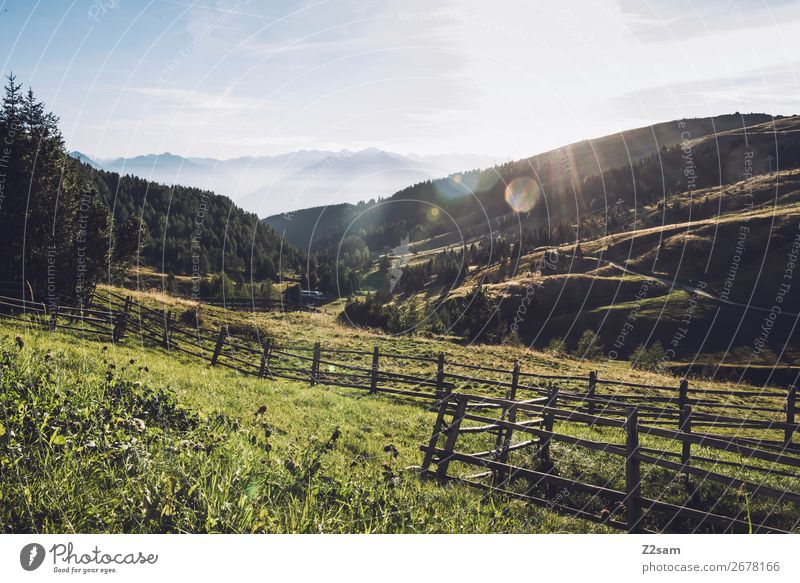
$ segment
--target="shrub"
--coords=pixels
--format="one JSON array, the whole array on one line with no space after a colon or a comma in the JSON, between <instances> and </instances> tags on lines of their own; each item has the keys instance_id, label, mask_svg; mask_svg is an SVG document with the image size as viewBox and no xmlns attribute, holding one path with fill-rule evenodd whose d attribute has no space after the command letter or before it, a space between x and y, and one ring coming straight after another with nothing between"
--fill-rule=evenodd
<instances>
[{"instance_id":1,"label":"shrub","mask_svg":"<svg viewBox=\"0 0 800 583\"><path fill-rule=\"evenodd\" d=\"M390 316L389 311L385 306L380 305L374 296L370 295L362 300L356 299L349 300L339 318L342 323L348 323L360 326L388 329Z\"/></svg>"},{"instance_id":2,"label":"shrub","mask_svg":"<svg viewBox=\"0 0 800 583\"><path fill-rule=\"evenodd\" d=\"M567 351L565 345L564 340L557 337L555 337L550 340L548 344L545 348L545 352L557 357L565 355Z\"/></svg>"},{"instance_id":3,"label":"shrub","mask_svg":"<svg viewBox=\"0 0 800 583\"><path fill-rule=\"evenodd\" d=\"M211 325L211 323L208 317L208 310L203 304L199 304L195 307L192 307L182 311L179 315L178 318L181 323L195 327L207 327Z\"/></svg>"},{"instance_id":4,"label":"shrub","mask_svg":"<svg viewBox=\"0 0 800 583\"><path fill-rule=\"evenodd\" d=\"M184 468L203 468L217 444L217 435L232 431L232 421L221 414L213 421L204 421L197 413L182 406L172 391L135 380L138 375L131 371L134 359L120 368L109 362L103 381L77 382L74 376L65 383L64 372L73 364L63 362L61 355L3 347L0 356L0 475L4 476L0 508L0 532L125 530L130 531L170 531L177 522L190 523L206 508L200 497L177 489ZM199 480L200 475L186 479Z\"/></svg>"},{"instance_id":5,"label":"shrub","mask_svg":"<svg viewBox=\"0 0 800 583\"><path fill-rule=\"evenodd\" d=\"M584 331L579 340L576 349L576 355L586 360L596 360L602 357L603 353L603 345L597 333L592 330L587 330Z\"/></svg>"},{"instance_id":6,"label":"shrub","mask_svg":"<svg viewBox=\"0 0 800 583\"><path fill-rule=\"evenodd\" d=\"M657 340L650 344L649 348L643 343L638 346L632 353L630 357L631 367L635 369L655 372L663 369L667 358L666 352L661 342Z\"/></svg>"},{"instance_id":7,"label":"shrub","mask_svg":"<svg viewBox=\"0 0 800 583\"><path fill-rule=\"evenodd\" d=\"M524 346L524 343L518 332L515 330L510 330L507 334L504 339L504 344L515 347L520 347Z\"/></svg>"},{"instance_id":8,"label":"shrub","mask_svg":"<svg viewBox=\"0 0 800 583\"><path fill-rule=\"evenodd\" d=\"M171 270L166 277L165 288L166 293L171 294L178 294L178 289L177 280L175 275Z\"/></svg>"}]
</instances>

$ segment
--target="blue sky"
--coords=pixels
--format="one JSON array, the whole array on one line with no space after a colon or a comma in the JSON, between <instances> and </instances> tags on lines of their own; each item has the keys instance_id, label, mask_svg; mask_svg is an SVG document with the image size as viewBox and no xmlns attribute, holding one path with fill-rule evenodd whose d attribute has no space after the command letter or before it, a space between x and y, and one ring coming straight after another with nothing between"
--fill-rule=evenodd
<instances>
[{"instance_id":1,"label":"blue sky","mask_svg":"<svg viewBox=\"0 0 800 583\"><path fill-rule=\"evenodd\" d=\"M12 70L60 115L67 146L102 158L168 151L183 155L223 158L271 154L300 149L379 148L405 153L465 152L521 157L574 141L656 121L737 111L785 114L798 113L800 2L786 0L769 2L652 0L607 2L486 0L373 1L121 0L40 1L0 0L0 57L4 74Z\"/></svg>"}]
</instances>

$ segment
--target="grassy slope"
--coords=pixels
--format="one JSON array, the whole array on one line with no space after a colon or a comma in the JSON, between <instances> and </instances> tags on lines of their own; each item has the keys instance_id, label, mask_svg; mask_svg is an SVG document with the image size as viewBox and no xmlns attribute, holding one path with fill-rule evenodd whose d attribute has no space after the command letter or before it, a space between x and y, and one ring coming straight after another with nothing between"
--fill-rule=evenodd
<instances>
[{"instance_id":1,"label":"grassy slope","mask_svg":"<svg viewBox=\"0 0 800 583\"><path fill-rule=\"evenodd\" d=\"M786 257L800 214L800 171L790 170L774 174L759 175L746 182L675 195L668 201L678 200L686 207L690 201L707 200L709 208L720 215L703 219L641 228L580 241L583 254L625 264L641 273L652 273L684 284L703 280L712 294L721 294L733 262L741 227L749 228L735 281L729 298L736 302L760 304L772 297L786 267ZM670 321L681 321L688 308L688 294L657 283L648 287L645 301L637 299L646 278L630 274L624 275L616 268L574 256L575 244L557 246L561 259L554 270L533 278L528 267L542 260L545 247L519 258L518 270L499 281L500 264L473 271L449 297L469 295L478 281L491 282L483 288L496 297L502 297L506 319L510 318L531 283L537 283L536 294L539 304L521 328L526 341L537 339L537 345L544 345L550 336L562 336L569 330L573 342L584 329L600 329L607 348L616 336L628 313L638 307L639 335L627 350L647 338L650 330L660 325L657 335L666 344L672 336ZM706 353L721 352L730 338L734 337L733 349L750 346L752 340L742 331L737 334L727 328L710 335L709 345L701 348ZM697 327L710 326L720 304L705 298L693 316ZM728 306L721 321L739 321L742 317L742 309ZM645 215L660 221L663 211L653 206L642 210L639 223ZM761 311L751 311L746 329L760 326ZM686 342L681 357L692 360L697 342ZM789 297L790 312L796 311L797 297ZM429 290L423 297L442 290Z\"/></svg>"},{"instance_id":2,"label":"grassy slope","mask_svg":"<svg viewBox=\"0 0 800 583\"><path fill-rule=\"evenodd\" d=\"M0 320L0 345L5 359L4 382L22 392L15 405L35 411L33 392L66 395L69 400L85 404L87 418L111 420L79 430L60 422L38 420L30 441L21 451L8 447L6 458L25 457L28 464L4 465L0 530L63 532L121 531L130 532L579 532L603 530L600 526L499 497L486 498L471 488L422 483L408 467L420 464L419 444L428 438L434 416L419 405L349 389L249 378L223 368L213 368L192 357L140 345L132 334L120 345L110 346L61 333L51 334ZM677 387L675 377L630 370L625 362L585 362L509 346L464 346L436 338L392 337L341 326L329 314L242 314L205 306L201 311L202 324L208 328L225 322L236 328L256 328L285 342L365 349L378 342L385 351L432 355L441 350L452 360L509 369L514 358L520 358L524 372L573 373L596 369L602 377ZM619 488L625 472L618 457L587 454L586 450L555 443L553 450L559 474ZM180 415L161 416L110 400L109 372L115 385L135 394L169 388L177 402L200 415L192 427L183 427ZM673 474L660 470L648 472L646 492L681 502L683 487ZM733 490L707 487L697 499L733 514L743 509L744 499ZM154 307L171 307L178 315L194 314L195 304L155 293L134 293L139 300ZM621 442L620 432L564 423L557 430L598 441ZM307 476L316 456L338 427L342 433L331 450L321 452L319 470ZM491 445L468 436L459 442L461 451L487 450ZM771 475L766 484L798 491L791 479ZM597 501L587 500L573 492L574 502L600 512ZM647 438L647 446L677 452L676 446ZM752 508L755 515L776 512L768 502ZM516 464L530 464L530 452L513 454ZM564 381L559 387L585 390L580 381ZM13 446L8 437L15 424L6 420L4 446ZM17 333L24 339L24 349L18 351L12 339ZM262 403L270 407L266 418L254 415ZM475 470L454 464L452 468L459 476ZM734 387L731 383L708 382L708 388ZM40 407L57 419L58 406ZM399 450L397 459L383 449L390 444ZM762 474L750 474L751 481L762 483ZM791 529L791 509L782 522ZM735 475L746 479L749 472L733 469ZM51 444L55 426L63 428ZM142 432L133 417L145 421ZM723 454L723 460L736 461L736 456ZM86 448L90 441L103 447ZM732 468L716 468L729 475ZM619 388L628 393L642 389Z\"/></svg>"},{"instance_id":3,"label":"grassy slope","mask_svg":"<svg viewBox=\"0 0 800 583\"><path fill-rule=\"evenodd\" d=\"M26 433L10 408L4 414L2 505L0 527L3 532L563 532L603 531L603 527L497 496L485 498L472 488L421 483L410 467L420 463L419 443L427 438L434 415L420 406L347 389L253 379L152 348L120 345L104 349L104 344L0 323L4 392L12 385L22 396L16 406L38 416L34 433L22 449L14 446ZM553 452L558 474L619 489L625 480L622 459L556 443ZM736 490L695 481L702 487L695 499L700 506L733 515L745 512L748 501ZM685 484L671 472L644 468L645 494L680 503L685 499ZM783 528L797 528L794 509L768 500L749 504L755 520L776 513ZM581 424L562 424L559 431L598 441L620 442L623 437L618 430L592 428ZM733 469L738 478L797 491L795 480ZM575 492L558 492L574 505L600 513L602 503ZM156 413L138 405L137 395L151 395L153 389L161 406ZM478 436L465 436L459 450L486 449ZM676 451L676 445L646 437L644 446ZM529 452L512 454L513 463L529 465ZM323 446L338 429L341 435L329 450ZM270 408L265 418L254 414L262 403ZM72 414L64 418L62 402L74 405ZM10 337L20 334L25 346L19 350ZM458 476L475 470L452 464ZM390 444L399 451L395 459L383 449ZM722 459L737 461L735 454L721 454ZM694 455L715 454L695 447ZM732 468L706 466L729 474ZM123 404L115 404L114 395L121 393ZM46 407L48 393L57 405ZM675 523L673 529L695 528Z\"/></svg>"},{"instance_id":4,"label":"grassy slope","mask_svg":"<svg viewBox=\"0 0 800 583\"><path fill-rule=\"evenodd\" d=\"M598 371L598 377L646 384L678 386L679 380L675 376L630 369L630 362L613 360L587 361L568 355L556 355L523 347L506 345L462 344L447 336L392 336L368 329L355 328L338 323L331 314L294 312L281 313L269 312L236 312L206 305L199 308L200 324L205 328L215 328L225 323L235 331L258 331L263 335L275 338L279 343L298 344L309 347L319 340L325 348L369 350L377 343L383 352L395 352L409 355L430 356L443 352L447 360L504 369L510 371L514 360L520 360L522 372L548 374L574 374L587 375L590 370ZM169 309L186 324L196 324L197 303L156 292L143 292L115 289L117 293L130 294L136 301L155 309ZM744 384L719 380L704 380L702 384L710 388L741 388ZM353 356L354 364L370 366L371 356ZM414 363L403 363L404 372L417 371ZM424 364L417 370L431 372L432 365ZM392 363L387 361L380 366L389 365L389 371Z\"/></svg>"},{"instance_id":5,"label":"grassy slope","mask_svg":"<svg viewBox=\"0 0 800 583\"><path fill-rule=\"evenodd\" d=\"M53 335L0 321L0 343L7 362L4 379L21 389L20 406L32 411L46 407L30 395L61 395L85 406L87 419L110 419L107 426L78 430L68 424L60 433L66 440L50 442L61 405L50 407L51 419L18 451L9 437L13 431L19 440L24 432L7 418L4 424L0 532L472 532L579 532L603 528L519 503L482 498L479 493L463 487L441 487L421 481L405 467L420 463L419 444L429 433L433 416L421 407L343 389L253 379L153 349L121 345L104 350L101 344L58 333ZM130 418L130 407L109 408L107 373L112 372L113 383L137 394L147 387L172 389L178 402L201 415L197 427L187 430L168 418L137 413L147 427L142 432ZM331 450L321 453L321 465L313 478L306 476L318 452L338 426L342 434ZM253 414L262 403L270 407L266 418L272 434L267 440L261 418ZM391 443L400 452L395 460L382 449ZM11 338L19 333L25 346L18 351ZM7 366L23 371L15 377ZM110 372L105 360L117 366Z\"/></svg>"}]
</instances>

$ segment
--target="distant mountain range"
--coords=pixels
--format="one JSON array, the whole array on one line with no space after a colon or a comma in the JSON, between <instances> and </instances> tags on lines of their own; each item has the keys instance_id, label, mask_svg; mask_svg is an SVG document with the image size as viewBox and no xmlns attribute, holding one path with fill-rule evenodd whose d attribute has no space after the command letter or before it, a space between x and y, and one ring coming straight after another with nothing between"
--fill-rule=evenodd
<instances>
[{"instance_id":1,"label":"distant mountain range","mask_svg":"<svg viewBox=\"0 0 800 583\"><path fill-rule=\"evenodd\" d=\"M69 153L74 157L96 168L167 184L177 184L207 189L230 197L241 207L262 217L309 207L341 203L351 203L388 196L405 187L428 180L443 177L458 171L491 167L509 159L469 154L403 155L372 148L356 151L303 150L272 156L244 157L222 160L212 158L184 157L169 153L143 155L127 158L103 159L76 151Z\"/></svg>"},{"instance_id":2,"label":"distant mountain range","mask_svg":"<svg viewBox=\"0 0 800 583\"><path fill-rule=\"evenodd\" d=\"M278 234L315 260L335 260L339 269L358 269L362 289L376 294L349 306L345 319L355 324L397 332L392 313L416 314L422 305L426 321L433 321L433 311L451 335L501 342L503 330L512 330L525 342L543 348L557 338L575 351L586 331L596 334L607 358L629 357L639 345L653 347L667 359L704 362L698 355L713 355L717 362L795 364L799 359L796 325L800 311L800 277L794 267L800 245L800 116L776 117L764 114L729 114L710 118L680 119L579 142L480 172L464 172L406 188L380 202L322 206L265 218ZM487 314L497 307L496 320ZM673 363L680 375L686 368ZM741 371L730 371L738 381Z\"/></svg>"},{"instance_id":3,"label":"distant mountain range","mask_svg":"<svg viewBox=\"0 0 800 583\"><path fill-rule=\"evenodd\" d=\"M370 247L376 244L392 246L399 243L400 234L393 234L395 241L378 241L374 233L392 232L392 226L401 223L406 230L420 229L415 238L445 237L451 242L486 234L497 221L514 215L504 197L507 185L518 177L534 184L541 193L540 201L545 208L533 214L525 230L552 228L560 222L574 223L576 217L609 207L626 193L632 202L661 193L681 191L687 187L688 171L711 158L720 158L715 171L723 171L723 177L717 176L717 184L740 179L742 148L747 144L747 135L732 138L727 134L782 118L760 113L736 114L676 120L628 130L571 144L524 159L504 163L486 171L473 171L468 164L459 172L427 184L417 184L398 191L373 210L370 205L322 204L287 214L279 213L263 219L290 242L303 249L337 246L343 237L363 231L371 234ZM775 145L759 134L754 140L764 157L758 162L768 170L766 156ZM691 150L684 160L679 147L690 144L702 150L702 157ZM426 211L435 207L445 211L432 220ZM673 152L668 161L664 155L669 148ZM710 180L711 172L697 179ZM678 161L671 160L677 151ZM735 152L740 158L730 159Z\"/></svg>"}]
</instances>

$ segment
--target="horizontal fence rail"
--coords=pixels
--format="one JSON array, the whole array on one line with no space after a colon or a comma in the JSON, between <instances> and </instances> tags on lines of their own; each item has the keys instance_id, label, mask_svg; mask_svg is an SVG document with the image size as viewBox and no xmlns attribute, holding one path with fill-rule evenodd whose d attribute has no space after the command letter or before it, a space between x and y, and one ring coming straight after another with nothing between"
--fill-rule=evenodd
<instances>
[{"instance_id":1,"label":"horizontal fence rail","mask_svg":"<svg viewBox=\"0 0 800 583\"><path fill-rule=\"evenodd\" d=\"M201 303L236 311L253 311L260 312L283 311L300 311L315 312L319 311L317 304L313 301L303 302L299 302L287 299L247 298L243 299L235 298L223 298L203 297L191 298L187 297L184 299L194 299Z\"/></svg>"},{"instance_id":2,"label":"horizontal fence rail","mask_svg":"<svg viewBox=\"0 0 800 583\"><path fill-rule=\"evenodd\" d=\"M511 370L446 360L443 353L427 356L400 354L375 347L367 351L296 345L283 346L270 339L237 334L223 326L216 330L179 324L172 312L155 310L113 292L106 292L84 307L60 306L49 308L43 304L0 297L0 315L45 324L51 329L64 329L87 335L119 341L128 333L142 340L248 374L305 381L311 384L339 385L398 395L433 399L455 390L480 394L489 399L511 389L515 395L547 396L549 390L542 382L564 381L577 388L559 391L560 407L575 421L583 414L623 418L628 407L636 405L640 418L655 426L678 429L684 426L685 407L691 406L691 426L697 428L772 430L783 437L757 441L760 448L800 451L793 439L800 427L796 419L797 388L793 385L785 393L775 390L753 391L712 389L693 387L684 379L676 387L642 384L600 378L593 372L583 375L549 375L523 371L518 364ZM611 387L648 390L656 394L604 392ZM751 445L748 438L735 438L741 446ZM728 412L745 412L745 416L732 416ZM750 417L754 413L762 414L762 418ZM722 401L723 396L737 401Z\"/></svg>"},{"instance_id":3,"label":"horizontal fence rail","mask_svg":"<svg viewBox=\"0 0 800 583\"><path fill-rule=\"evenodd\" d=\"M0 296L0 315L54 330L66 330L83 336L119 342L127 337L260 378L278 378L318 385L347 387L378 394L421 400L437 414L431 442L423 446L422 475L463 482L476 487L536 503L549 500L541 493L512 491L506 487L514 478L534 479L557 489L565 478L509 463L509 457L532 447L546 469L551 462L551 445L559 443L625 458L625 472L633 479L642 464L742 489L750 494L799 503L797 494L738 479L704 468L701 464L714 464L793 478L800 478L800 446L794 436L800 429L796 419L797 389L734 390L694 387L684 378L671 387L599 378L596 373L560 375L525 372L518 362L508 369L448 360L443 353L424 355L403 354L373 346L369 351L279 342L256 333L244 334L224 325L216 329L182 324L170 310L158 310L107 290L82 306L52 306ZM645 517L677 512L676 516L741 530L741 518L723 516L644 497L633 488L625 491L574 481L572 486L622 505L631 516L596 516L578 508L546 502L549 507L635 533ZM629 436L630 443L603 443L553 430L554 425L579 425L631 432L631 411L635 411L635 439ZM463 434L472 438L490 434L493 444L473 453L455 451L456 439ZM677 452L648 449L639 444L639 436L676 444ZM481 469L472 476L454 476L448 473L449 460ZM696 452L700 448L747 457L747 463L707 457ZM760 531L781 530L770 525L758 524ZM758 431L760 436L742 435L741 431ZM439 434L446 436L444 446L438 446ZM526 436L523 441L513 442L514 434Z\"/></svg>"},{"instance_id":4,"label":"horizontal fence rail","mask_svg":"<svg viewBox=\"0 0 800 583\"><path fill-rule=\"evenodd\" d=\"M423 456L421 476L443 482L456 482L545 506L555 511L631 532L661 532L674 523L688 524L686 528L701 529L707 526L719 532L789 532L781 523L773 525L769 514L759 523L739 514L733 516L696 506L692 486L680 503L643 495L642 464L664 469L687 480L691 476L701 483L718 483L735 492L745 492L750 496L773 500L775 504L790 504L800 510L800 494L736 476L730 476L702 467L703 462L716 463L714 459L692 457L692 444L729 453L732 448L741 455L800 469L800 457L742 447L730 439L710 438L691 433L686 422L680 431L666 430L640 423L637 406L629 407L623 420L595 415L581 414L580 421L619 430L621 441L613 443L595 441L553 430L556 420L570 421L569 412L558 408L558 391L554 389L546 399L522 402L509 399L501 400L504 409L499 417L470 414L470 410L487 402L484 397L452 392L438 402L438 412L429 443L420 446ZM558 475L551 452L552 443L563 443L593 455L603 454L618 458L625 489ZM680 461L672 460L661 451L641 447L640 436L655 435L681 446ZM474 439L475 434L489 434L494 437L495 447L486 451L466 452L455 446L462 436ZM533 455L525 465L509 463L509 454L533 448ZM453 463L485 471L467 476L454 474L451 470ZM589 497L580 507L568 501L576 491ZM606 510L616 505L625 511L614 514ZM779 472L779 475L800 478L800 473ZM515 418L522 412L531 417L523 422ZM511 434L526 436L522 441L514 442ZM592 512L591 508L601 505L604 510ZM770 470L750 465L745 469ZM524 481L523 489L514 486ZM482 425L465 425L467 421Z\"/></svg>"}]
</instances>

